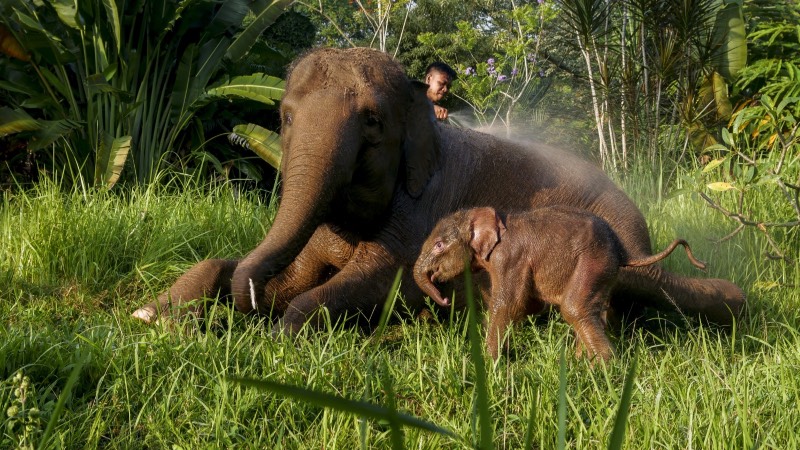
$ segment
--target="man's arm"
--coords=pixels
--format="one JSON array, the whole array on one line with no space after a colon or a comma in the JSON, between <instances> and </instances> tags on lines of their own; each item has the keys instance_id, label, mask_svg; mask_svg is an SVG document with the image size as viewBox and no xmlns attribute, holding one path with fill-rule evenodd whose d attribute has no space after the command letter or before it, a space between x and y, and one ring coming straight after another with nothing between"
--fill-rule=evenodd
<instances>
[{"instance_id":1,"label":"man's arm","mask_svg":"<svg viewBox=\"0 0 800 450\"><path fill-rule=\"evenodd\" d=\"M434 110L436 118L440 120L446 120L448 117L448 110L438 105L434 104Z\"/></svg>"}]
</instances>

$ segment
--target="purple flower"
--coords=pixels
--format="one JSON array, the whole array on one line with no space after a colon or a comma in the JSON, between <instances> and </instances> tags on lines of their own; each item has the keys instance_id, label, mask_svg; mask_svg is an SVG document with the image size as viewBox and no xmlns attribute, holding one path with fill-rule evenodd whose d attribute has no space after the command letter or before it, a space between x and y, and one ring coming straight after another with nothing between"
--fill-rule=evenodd
<instances>
[{"instance_id":1,"label":"purple flower","mask_svg":"<svg viewBox=\"0 0 800 450\"><path fill-rule=\"evenodd\" d=\"M544 0L537 0L538 4L540 4L540 5L544 3Z\"/></svg>"},{"instance_id":2,"label":"purple flower","mask_svg":"<svg viewBox=\"0 0 800 450\"><path fill-rule=\"evenodd\" d=\"M492 66L487 69L487 72L491 75L496 75L496 68Z\"/></svg>"},{"instance_id":3,"label":"purple flower","mask_svg":"<svg viewBox=\"0 0 800 450\"><path fill-rule=\"evenodd\" d=\"M487 62L489 65L490 66L494 66L495 62L495 59L493 58L489 58L487 61Z\"/></svg>"},{"instance_id":4,"label":"purple flower","mask_svg":"<svg viewBox=\"0 0 800 450\"><path fill-rule=\"evenodd\" d=\"M498 81L501 82L503 82L507 80L509 78L505 75L501 74L498 77Z\"/></svg>"},{"instance_id":5,"label":"purple flower","mask_svg":"<svg viewBox=\"0 0 800 450\"><path fill-rule=\"evenodd\" d=\"M467 67L464 72L467 75L474 75L475 73L475 71L473 67Z\"/></svg>"},{"instance_id":6,"label":"purple flower","mask_svg":"<svg viewBox=\"0 0 800 450\"><path fill-rule=\"evenodd\" d=\"M511 74L512 77L516 76L518 74L518 70L519 69L516 68L512 69Z\"/></svg>"}]
</instances>

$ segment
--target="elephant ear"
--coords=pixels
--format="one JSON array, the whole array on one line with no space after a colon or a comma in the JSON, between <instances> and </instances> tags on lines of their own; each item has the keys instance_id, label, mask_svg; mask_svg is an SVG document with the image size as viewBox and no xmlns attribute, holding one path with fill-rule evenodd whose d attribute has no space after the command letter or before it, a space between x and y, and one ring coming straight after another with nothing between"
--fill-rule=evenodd
<instances>
[{"instance_id":1,"label":"elephant ear","mask_svg":"<svg viewBox=\"0 0 800 450\"><path fill-rule=\"evenodd\" d=\"M406 181L407 192L414 198L420 197L429 180L438 168L440 145L435 123L436 119L433 112L433 106L426 94L428 85L417 81L410 81L410 99L408 108L406 112L406 121L405 134L403 142L403 149L405 161Z\"/></svg>"},{"instance_id":2,"label":"elephant ear","mask_svg":"<svg viewBox=\"0 0 800 450\"><path fill-rule=\"evenodd\" d=\"M495 210L490 207L475 208L469 215L471 234L470 246L481 259L488 261L490 255L500 240L502 235L506 230L505 226Z\"/></svg>"}]
</instances>

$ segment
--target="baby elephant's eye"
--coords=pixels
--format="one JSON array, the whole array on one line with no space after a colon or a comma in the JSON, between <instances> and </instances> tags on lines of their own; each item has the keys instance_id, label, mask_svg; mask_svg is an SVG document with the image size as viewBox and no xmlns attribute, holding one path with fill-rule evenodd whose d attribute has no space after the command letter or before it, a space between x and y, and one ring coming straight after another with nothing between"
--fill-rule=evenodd
<instances>
[{"instance_id":1,"label":"baby elephant's eye","mask_svg":"<svg viewBox=\"0 0 800 450\"><path fill-rule=\"evenodd\" d=\"M434 245L434 249L438 251L440 251L444 249L444 243L441 241L437 241Z\"/></svg>"}]
</instances>

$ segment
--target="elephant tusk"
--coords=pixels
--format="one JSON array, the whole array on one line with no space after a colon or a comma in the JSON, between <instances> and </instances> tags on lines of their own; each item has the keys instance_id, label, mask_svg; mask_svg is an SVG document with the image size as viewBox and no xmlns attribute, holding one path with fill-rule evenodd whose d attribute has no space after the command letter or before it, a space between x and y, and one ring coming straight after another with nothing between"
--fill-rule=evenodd
<instances>
[{"instance_id":1,"label":"elephant tusk","mask_svg":"<svg viewBox=\"0 0 800 450\"><path fill-rule=\"evenodd\" d=\"M249 280L250 290L250 294L252 309L257 312L257 306L255 292L255 287L252 279L250 277Z\"/></svg>"}]
</instances>

